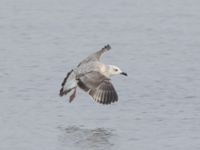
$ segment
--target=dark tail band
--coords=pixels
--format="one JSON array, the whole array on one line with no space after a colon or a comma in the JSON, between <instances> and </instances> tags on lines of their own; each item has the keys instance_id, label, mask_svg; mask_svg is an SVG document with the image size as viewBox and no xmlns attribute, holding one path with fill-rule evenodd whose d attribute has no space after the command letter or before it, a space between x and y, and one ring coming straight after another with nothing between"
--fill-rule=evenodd
<instances>
[{"instance_id":1,"label":"dark tail band","mask_svg":"<svg viewBox=\"0 0 200 150\"><path fill-rule=\"evenodd\" d=\"M61 85L62 87L60 90L60 91L59 95L62 96L66 93L65 91L64 93L64 85L66 84L67 80L72 72L73 72L73 68L70 72L68 72ZM67 92L67 93L68 93L69 92Z\"/></svg>"}]
</instances>

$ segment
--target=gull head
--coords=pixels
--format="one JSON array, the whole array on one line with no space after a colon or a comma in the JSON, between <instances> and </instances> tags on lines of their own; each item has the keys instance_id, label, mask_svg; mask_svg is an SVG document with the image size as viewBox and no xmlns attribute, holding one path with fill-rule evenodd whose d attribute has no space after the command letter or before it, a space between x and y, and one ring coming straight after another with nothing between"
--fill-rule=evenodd
<instances>
[{"instance_id":1,"label":"gull head","mask_svg":"<svg viewBox=\"0 0 200 150\"><path fill-rule=\"evenodd\" d=\"M120 74L126 76L127 76L127 73L123 72L119 67L113 65L109 65L109 76L117 75Z\"/></svg>"}]
</instances>

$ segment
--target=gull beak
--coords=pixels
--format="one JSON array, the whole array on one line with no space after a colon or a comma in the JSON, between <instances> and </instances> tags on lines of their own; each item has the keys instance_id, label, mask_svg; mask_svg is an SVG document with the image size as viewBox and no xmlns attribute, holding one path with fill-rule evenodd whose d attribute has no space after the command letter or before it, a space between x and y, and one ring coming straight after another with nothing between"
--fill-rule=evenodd
<instances>
[{"instance_id":1,"label":"gull beak","mask_svg":"<svg viewBox=\"0 0 200 150\"><path fill-rule=\"evenodd\" d=\"M119 73L123 75L125 76L128 76L127 73L123 72Z\"/></svg>"}]
</instances>

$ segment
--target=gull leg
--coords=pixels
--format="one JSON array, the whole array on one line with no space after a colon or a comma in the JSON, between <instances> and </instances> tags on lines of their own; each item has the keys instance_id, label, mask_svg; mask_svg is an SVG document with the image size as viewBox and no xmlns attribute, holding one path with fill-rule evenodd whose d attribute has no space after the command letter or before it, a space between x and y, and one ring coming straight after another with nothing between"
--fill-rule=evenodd
<instances>
[{"instance_id":1,"label":"gull leg","mask_svg":"<svg viewBox=\"0 0 200 150\"><path fill-rule=\"evenodd\" d=\"M73 88L73 90L74 90L71 96L70 97L69 102L71 103L74 99L76 95L76 88L78 87Z\"/></svg>"}]
</instances>

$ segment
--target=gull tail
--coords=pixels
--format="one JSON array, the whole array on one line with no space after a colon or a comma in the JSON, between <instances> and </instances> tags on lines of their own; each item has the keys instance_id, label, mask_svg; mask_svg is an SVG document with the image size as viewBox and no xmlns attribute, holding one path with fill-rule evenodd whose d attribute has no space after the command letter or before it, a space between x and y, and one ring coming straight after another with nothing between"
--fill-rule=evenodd
<instances>
[{"instance_id":1,"label":"gull tail","mask_svg":"<svg viewBox=\"0 0 200 150\"><path fill-rule=\"evenodd\" d=\"M70 97L70 103L75 97L77 85L76 78L75 80L75 75L72 69L70 72L68 72L61 85L62 86L60 90L59 94L61 97L65 95L66 95L72 91L73 92L71 96Z\"/></svg>"}]
</instances>

